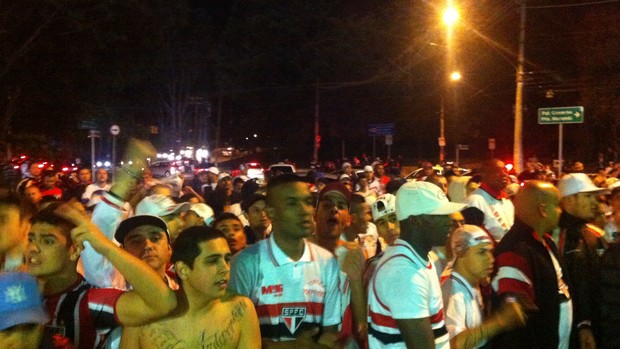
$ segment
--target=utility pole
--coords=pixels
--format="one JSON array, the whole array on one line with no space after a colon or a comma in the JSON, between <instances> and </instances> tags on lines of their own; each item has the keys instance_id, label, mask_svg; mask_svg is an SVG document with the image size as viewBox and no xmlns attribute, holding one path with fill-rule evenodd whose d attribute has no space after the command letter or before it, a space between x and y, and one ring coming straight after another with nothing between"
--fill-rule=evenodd
<instances>
[{"instance_id":1,"label":"utility pole","mask_svg":"<svg viewBox=\"0 0 620 349\"><path fill-rule=\"evenodd\" d=\"M526 0L521 0L521 13L519 37L518 65L516 75L516 86L515 109L514 141L513 152L513 159L515 171L519 173L523 171L523 152L522 148L523 109L523 75L524 55L525 35L526 13Z\"/></svg>"},{"instance_id":2,"label":"utility pole","mask_svg":"<svg viewBox=\"0 0 620 349\"><path fill-rule=\"evenodd\" d=\"M445 86L442 90L441 102L440 109L440 135L438 141L440 149L439 160L439 164L443 164L445 160L445 144L446 146L445 139L445 111L443 95L443 91L445 88ZM442 80L442 86L446 85Z\"/></svg>"},{"instance_id":3,"label":"utility pole","mask_svg":"<svg viewBox=\"0 0 620 349\"><path fill-rule=\"evenodd\" d=\"M314 132L314 142L313 157L313 161L315 164L318 163L318 153L320 146L321 136L320 138L319 119L320 103L319 96L320 98L319 89L319 80L317 79L315 87L315 109Z\"/></svg>"},{"instance_id":4,"label":"utility pole","mask_svg":"<svg viewBox=\"0 0 620 349\"><path fill-rule=\"evenodd\" d=\"M100 138L100 132L96 130L92 129L89 132L88 138L92 139L91 140L91 172L94 176L96 170L96 166L95 145L95 138Z\"/></svg>"}]
</instances>

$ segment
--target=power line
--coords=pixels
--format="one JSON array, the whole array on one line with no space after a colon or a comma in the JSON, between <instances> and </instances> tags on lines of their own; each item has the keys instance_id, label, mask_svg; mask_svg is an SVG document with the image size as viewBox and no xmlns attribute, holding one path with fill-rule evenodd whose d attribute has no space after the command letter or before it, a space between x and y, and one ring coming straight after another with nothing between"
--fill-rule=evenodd
<instances>
[{"instance_id":1,"label":"power line","mask_svg":"<svg viewBox=\"0 0 620 349\"><path fill-rule=\"evenodd\" d=\"M528 6L525 8L530 9L538 9L559 8L574 7L581 6L585 6L603 4L616 2L620 1L620 0L599 0L601 1L596 1L584 3L570 4L547 5L532 6Z\"/></svg>"}]
</instances>

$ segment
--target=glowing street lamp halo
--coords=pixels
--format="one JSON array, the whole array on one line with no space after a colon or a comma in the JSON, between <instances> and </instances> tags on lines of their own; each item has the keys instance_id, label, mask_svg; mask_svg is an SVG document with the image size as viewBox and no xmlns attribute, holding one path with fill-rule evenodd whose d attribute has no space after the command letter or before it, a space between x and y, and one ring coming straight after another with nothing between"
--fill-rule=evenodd
<instances>
[{"instance_id":1,"label":"glowing street lamp halo","mask_svg":"<svg viewBox=\"0 0 620 349\"><path fill-rule=\"evenodd\" d=\"M455 71L450 74L450 80L455 81L457 81L461 79L462 77L461 73L459 71Z\"/></svg>"},{"instance_id":2,"label":"glowing street lamp halo","mask_svg":"<svg viewBox=\"0 0 620 349\"><path fill-rule=\"evenodd\" d=\"M457 22L459 18L459 14L457 9L455 7L451 6L452 7L449 7L445 10L444 11L442 15L443 22L448 26L452 26Z\"/></svg>"}]
</instances>

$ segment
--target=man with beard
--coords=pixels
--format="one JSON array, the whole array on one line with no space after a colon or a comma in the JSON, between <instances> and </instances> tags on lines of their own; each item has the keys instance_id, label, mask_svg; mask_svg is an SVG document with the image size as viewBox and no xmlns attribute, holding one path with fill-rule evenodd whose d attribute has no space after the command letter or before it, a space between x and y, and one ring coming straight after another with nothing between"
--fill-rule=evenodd
<instances>
[{"instance_id":1,"label":"man with beard","mask_svg":"<svg viewBox=\"0 0 620 349\"><path fill-rule=\"evenodd\" d=\"M596 348L595 336L598 332L599 325L598 316L600 312L601 282L599 275L600 256L607 245L603 239L604 231L591 223L599 213L599 204L597 199L606 189L596 187L585 173L574 173L565 176L559 181L558 186L561 196L561 206L563 210L559 223L561 231L558 247L566 263L566 271L574 304L574 325L572 343L573 347L590 348Z\"/></svg>"},{"instance_id":2,"label":"man with beard","mask_svg":"<svg viewBox=\"0 0 620 349\"><path fill-rule=\"evenodd\" d=\"M479 188L472 192L465 200L466 205L474 210L480 210L484 215L484 226L487 231L492 234L494 239L499 242L512 226L514 223L514 205L504 191L510 182L508 174L503 162L496 159L491 159L482 164L481 171L482 181Z\"/></svg>"},{"instance_id":3,"label":"man with beard","mask_svg":"<svg viewBox=\"0 0 620 349\"><path fill-rule=\"evenodd\" d=\"M503 333L492 340L492 348L524 348L537 349L568 348L572 319L572 300L562 266L562 260L550 235L558 225L561 213L559 192L552 184L540 181L527 181L515 197L516 222L498 245L495 252L496 272L492 279L494 308L500 308L504 302L518 302L523 305L527 313L526 327Z\"/></svg>"},{"instance_id":4,"label":"man with beard","mask_svg":"<svg viewBox=\"0 0 620 349\"><path fill-rule=\"evenodd\" d=\"M436 185L421 181L405 183L398 191L396 197L396 216L400 223L400 239L396 240L393 246L387 249L379 261L369 285L368 305L370 322L369 331L369 344L371 348L404 348L445 349L450 347L443 311L442 295L436 270L428 255L433 246L445 244L451 227L451 220L449 215L464 208L463 204L451 203L442 191Z\"/></svg>"},{"instance_id":5,"label":"man with beard","mask_svg":"<svg viewBox=\"0 0 620 349\"><path fill-rule=\"evenodd\" d=\"M176 280L176 275L169 271L168 268L172 251L170 245L170 238L167 225L162 219L156 216L148 215L139 215L127 219L121 222L115 234L115 239L120 242L124 250L148 264L152 269L156 271L168 286L174 290L178 289L178 284Z\"/></svg>"}]
</instances>

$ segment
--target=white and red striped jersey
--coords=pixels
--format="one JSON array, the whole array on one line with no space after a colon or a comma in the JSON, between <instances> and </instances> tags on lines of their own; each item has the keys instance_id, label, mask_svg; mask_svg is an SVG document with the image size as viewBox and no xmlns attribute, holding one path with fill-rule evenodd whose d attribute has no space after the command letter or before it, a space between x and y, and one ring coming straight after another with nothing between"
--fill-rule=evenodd
<instances>
[{"instance_id":1,"label":"white and red striped jersey","mask_svg":"<svg viewBox=\"0 0 620 349\"><path fill-rule=\"evenodd\" d=\"M414 319L429 318L435 338L435 348L440 349L449 349L449 337L445 325L441 288L433 264L421 258L407 242L397 239L395 244L385 251L379 261L368 287L369 323L369 348L380 348L393 349L406 347L397 324L397 319Z\"/></svg>"},{"instance_id":2,"label":"white and red striped jersey","mask_svg":"<svg viewBox=\"0 0 620 349\"><path fill-rule=\"evenodd\" d=\"M341 323L341 294L339 289L340 271L337 261L330 252L306 240L304 253L299 260L294 261L279 248L274 238L275 231L268 238L246 248L233 258L231 269L230 289L248 297L253 301L258 315L262 338L283 341L293 339L303 331L315 327L323 327L337 325Z\"/></svg>"},{"instance_id":3,"label":"white and red striped jersey","mask_svg":"<svg viewBox=\"0 0 620 349\"><path fill-rule=\"evenodd\" d=\"M115 289L103 289L93 288L80 276L74 285L64 292L44 297L44 304L52 320L45 327L46 336L58 334L69 339L76 348L101 348L111 330L120 325L116 316L116 303L123 291Z\"/></svg>"}]
</instances>

